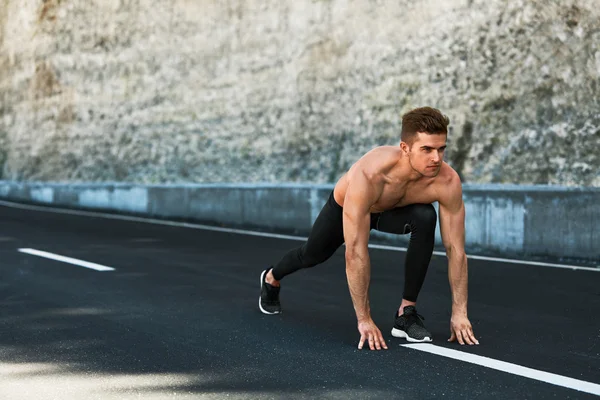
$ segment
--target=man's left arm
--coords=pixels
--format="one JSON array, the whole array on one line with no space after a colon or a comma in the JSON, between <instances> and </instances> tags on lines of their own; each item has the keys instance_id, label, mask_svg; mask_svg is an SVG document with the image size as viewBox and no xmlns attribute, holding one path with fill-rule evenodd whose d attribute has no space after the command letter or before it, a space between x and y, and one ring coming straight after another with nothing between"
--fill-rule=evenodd
<instances>
[{"instance_id":1,"label":"man's left arm","mask_svg":"<svg viewBox=\"0 0 600 400\"><path fill-rule=\"evenodd\" d=\"M452 314L450 326L451 334L449 341L457 340L461 344L479 344L473 333L472 327L467 315L468 283L468 274L467 259L465 251L465 211L460 180L455 180L450 186L439 202L440 233L445 247L448 260L448 274L452 295Z\"/></svg>"}]
</instances>

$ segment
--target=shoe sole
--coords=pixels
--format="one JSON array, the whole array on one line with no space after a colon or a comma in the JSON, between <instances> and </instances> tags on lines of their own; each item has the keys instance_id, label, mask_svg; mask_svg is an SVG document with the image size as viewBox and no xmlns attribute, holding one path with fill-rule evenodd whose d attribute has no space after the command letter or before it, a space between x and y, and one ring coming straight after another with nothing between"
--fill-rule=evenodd
<instances>
[{"instance_id":1,"label":"shoe sole","mask_svg":"<svg viewBox=\"0 0 600 400\"><path fill-rule=\"evenodd\" d=\"M269 315L275 315L280 313L280 311L276 312L270 312L263 309L261 302L261 298L259 295L259 308L262 313ZM266 274L267 270L264 270L261 274L260 279L260 283L261 291L262 291L264 279L264 275Z\"/></svg>"},{"instance_id":2,"label":"shoe sole","mask_svg":"<svg viewBox=\"0 0 600 400\"><path fill-rule=\"evenodd\" d=\"M432 339L428 336L427 336L423 339L418 339L412 338L405 332L396 328L393 328L391 332L392 336L400 338L404 338L409 342L415 343L432 342Z\"/></svg>"}]
</instances>

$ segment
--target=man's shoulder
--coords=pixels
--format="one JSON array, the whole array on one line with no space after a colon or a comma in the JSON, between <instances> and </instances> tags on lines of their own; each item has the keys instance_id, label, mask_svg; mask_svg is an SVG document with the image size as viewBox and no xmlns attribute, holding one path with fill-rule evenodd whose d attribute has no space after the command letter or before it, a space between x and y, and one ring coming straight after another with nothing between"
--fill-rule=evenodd
<instances>
[{"instance_id":1,"label":"man's shoulder","mask_svg":"<svg viewBox=\"0 0 600 400\"><path fill-rule=\"evenodd\" d=\"M382 172L394 166L401 155L400 152L400 148L396 146L378 146L367 152L362 158L364 170L367 173L374 174Z\"/></svg>"},{"instance_id":2,"label":"man's shoulder","mask_svg":"<svg viewBox=\"0 0 600 400\"><path fill-rule=\"evenodd\" d=\"M441 183L448 185L452 185L462 187L462 183L459 174L449 164L444 161L442 164L439 175L441 179Z\"/></svg>"},{"instance_id":3,"label":"man's shoulder","mask_svg":"<svg viewBox=\"0 0 600 400\"><path fill-rule=\"evenodd\" d=\"M396 146L385 145L381 146L378 146L373 148L365 153L364 156L370 156L374 155L383 156L395 157L401 150L399 146Z\"/></svg>"},{"instance_id":4,"label":"man's shoulder","mask_svg":"<svg viewBox=\"0 0 600 400\"><path fill-rule=\"evenodd\" d=\"M394 146L379 146L372 149L366 153L351 167L347 173L347 181L352 182L366 178L369 185L375 188L382 188L385 182L386 173L396 164L399 154Z\"/></svg>"},{"instance_id":5,"label":"man's shoulder","mask_svg":"<svg viewBox=\"0 0 600 400\"><path fill-rule=\"evenodd\" d=\"M462 199L462 183L459 175L451 166L444 162L437 177L436 181L438 200L441 203L453 202Z\"/></svg>"}]
</instances>

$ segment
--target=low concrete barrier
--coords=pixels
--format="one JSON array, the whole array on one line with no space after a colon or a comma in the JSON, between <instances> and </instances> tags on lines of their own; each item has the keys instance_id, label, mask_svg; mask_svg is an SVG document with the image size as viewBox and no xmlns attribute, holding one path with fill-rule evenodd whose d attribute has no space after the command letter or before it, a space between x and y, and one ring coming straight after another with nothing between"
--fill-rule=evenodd
<instances>
[{"instance_id":1,"label":"low concrete barrier","mask_svg":"<svg viewBox=\"0 0 600 400\"><path fill-rule=\"evenodd\" d=\"M210 224L307 235L334 185L276 184L197 184L175 185L97 184L68 184L0 181L0 198L14 202L43 204L51 206L140 215L157 218L194 221ZM467 214L466 223L466 247L468 253L525 257L545 257L600 262L600 188L572 188L547 186L491 185L464 185L463 194ZM408 235L396 236L373 231L372 241L404 245L408 244ZM438 224L435 246L442 247Z\"/></svg>"}]
</instances>

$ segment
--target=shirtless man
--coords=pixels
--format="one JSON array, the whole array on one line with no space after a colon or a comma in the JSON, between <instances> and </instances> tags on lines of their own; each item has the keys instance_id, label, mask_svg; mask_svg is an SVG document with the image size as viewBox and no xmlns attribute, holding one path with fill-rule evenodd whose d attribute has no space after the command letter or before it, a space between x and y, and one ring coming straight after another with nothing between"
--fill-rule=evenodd
<instances>
[{"instance_id":1,"label":"shirtless man","mask_svg":"<svg viewBox=\"0 0 600 400\"><path fill-rule=\"evenodd\" d=\"M348 286L356 313L360 335L359 350L367 340L371 350L387 349L386 342L371 317L368 294L371 270L368 247L370 229L397 234L411 234L405 262L405 275L403 299L395 318L392 336L405 338L411 342L432 342L432 336L426 329L416 309L416 302L426 274L433 250L437 213L431 203L438 201L440 229L448 260L448 273L452 296L452 310L449 341L457 340L461 344L479 344L473 333L472 327L467 315L467 260L464 248L465 234L465 211L462 196L462 188L459 176L443 159L447 135L448 118L436 109L425 107L409 111L402 118L401 142L399 146L380 146L366 153L339 180L316 220L307 241L301 246L288 252L273 268L262 271L259 307L264 314L277 314L282 311L279 300L280 280L299 269L312 267L325 261L344 243Z\"/></svg>"}]
</instances>

